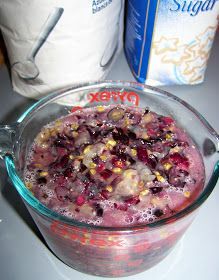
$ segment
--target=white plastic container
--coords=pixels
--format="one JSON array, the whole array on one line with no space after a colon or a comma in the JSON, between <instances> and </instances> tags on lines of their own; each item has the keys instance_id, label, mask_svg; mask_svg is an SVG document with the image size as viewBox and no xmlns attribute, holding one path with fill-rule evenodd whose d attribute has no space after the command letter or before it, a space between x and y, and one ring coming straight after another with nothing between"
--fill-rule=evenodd
<instances>
[{"instance_id":1,"label":"white plastic container","mask_svg":"<svg viewBox=\"0 0 219 280\"><path fill-rule=\"evenodd\" d=\"M0 28L3 34L11 66L12 81L14 90L27 97L34 98L38 98L50 92L67 86L73 83L102 79L105 77L118 54L122 48L124 0L82 0L78 1L60 0L57 1L53 0L46 1L42 0L27 0L23 1L17 0L10 1L6 0L0 0Z\"/></svg>"}]
</instances>

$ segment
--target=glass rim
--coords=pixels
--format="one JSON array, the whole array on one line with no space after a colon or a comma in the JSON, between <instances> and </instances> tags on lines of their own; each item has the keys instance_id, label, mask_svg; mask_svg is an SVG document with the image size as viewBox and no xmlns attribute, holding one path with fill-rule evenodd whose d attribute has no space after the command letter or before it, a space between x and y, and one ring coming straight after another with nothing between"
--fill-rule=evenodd
<instances>
[{"instance_id":1,"label":"glass rim","mask_svg":"<svg viewBox=\"0 0 219 280\"><path fill-rule=\"evenodd\" d=\"M219 161L216 162L210 179L205 188L197 198L189 205L180 211L169 217L158 220L150 223L131 226L118 226L114 227L89 224L64 216L55 212L44 205L28 190L23 181L18 175L12 155L6 154L4 159L9 176L18 192L28 205L38 213L49 218L68 225L83 228L98 230L102 231L127 232L145 229L151 229L174 222L193 212L202 205L211 193L216 185L219 175ZM19 126L23 124L24 125L26 119L30 118L32 114L36 113L38 109L56 99L64 96L73 91L79 91L93 89L103 87L111 88L120 87L126 88L127 87L132 87L138 90L142 90L142 94L147 90L151 90L158 94L169 98L179 103L193 113L196 117L208 130L211 135L216 138L216 139L219 144L219 136L203 116L195 109L185 101L174 95L168 92L155 87L142 84L136 82L116 81L108 80L106 81L101 81L78 84L64 89L48 95L42 98L27 109L18 119L16 124Z\"/></svg>"}]
</instances>

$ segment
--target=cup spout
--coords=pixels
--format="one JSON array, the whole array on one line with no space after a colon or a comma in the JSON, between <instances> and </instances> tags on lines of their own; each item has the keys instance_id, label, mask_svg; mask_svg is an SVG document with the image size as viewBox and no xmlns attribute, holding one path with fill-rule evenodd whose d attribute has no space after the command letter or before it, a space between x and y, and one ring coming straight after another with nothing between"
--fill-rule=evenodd
<instances>
[{"instance_id":1,"label":"cup spout","mask_svg":"<svg viewBox=\"0 0 219 280\"><path fill-rule=\"evenodd\" d=\"M9 154L13 156L14 139L15 139L17 129L17 125L15 124L11 124L13 125L0 125L0 159L4 159L4 156Z\"/></svg>"}]
</instances>

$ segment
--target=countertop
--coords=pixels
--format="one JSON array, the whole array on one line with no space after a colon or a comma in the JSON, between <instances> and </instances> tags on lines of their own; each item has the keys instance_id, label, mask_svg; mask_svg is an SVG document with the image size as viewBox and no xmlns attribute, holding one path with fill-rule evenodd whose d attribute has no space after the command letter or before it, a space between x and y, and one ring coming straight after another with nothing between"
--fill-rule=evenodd
<instances>
[{"instance_id":1,"label":"countertop","mask_svg":"<svg viewBox=\"0 0 219 280\"><path fill-rule=\"evenodd\" d=\"M55 280L79 280L83 279L90 280L104 278L87 275L74 270L67 266L54 256L46 246L39 232L22 202L19 196L7 178L3 161L0 164L0 279L5 280L21 280L25 279L36 280L46 280L50 279ZM160 280L182 280L186 279L199 280L215 280L219 279L219 220L217 216L219 212L219 181L213 192L209 198L201 208L195 220L170 255L159 264L147 271L133 276L122 278L133 280L147 279ZM185 100L200 112L219 133L219 116L218 112L219 98L219 36L217 36L212 50L204 83L196 86L178 86L162 87L165 89ZM34 101L26 99L13 91L7 69L4 67L0 67L0 123L11 123ZM129 69L123 53L121 54L107 78L115 80L126 80L135 81Z\"/></svg>"}]
</instances>

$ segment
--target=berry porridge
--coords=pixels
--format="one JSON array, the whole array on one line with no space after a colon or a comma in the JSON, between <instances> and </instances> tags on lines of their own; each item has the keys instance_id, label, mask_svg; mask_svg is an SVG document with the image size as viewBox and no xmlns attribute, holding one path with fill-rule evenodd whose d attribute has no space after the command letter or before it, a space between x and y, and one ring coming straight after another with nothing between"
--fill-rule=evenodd
<instances>
[{"instance_id":1,"label":"berry porridge","mask_svg":"<svg viewBox=\"0 0 219 280\"><path fill-rule=\"evenodd\" d=\"M49 208L62 215L90 224L113 227L114 226L130 226L150 223L172 215L183 209L194 201L202 190L204 183L204 168L201 156L194 143L182 128L178 127L173 118L169 116L163 116L147 109L134 108L123 105L111 105L106 107L100 106L92 108L85 108L71 113L42 128L41 132L37 136L30 151L24 173L26 186L30 189L36 198Z\"/></svg>"}]
</instances>

